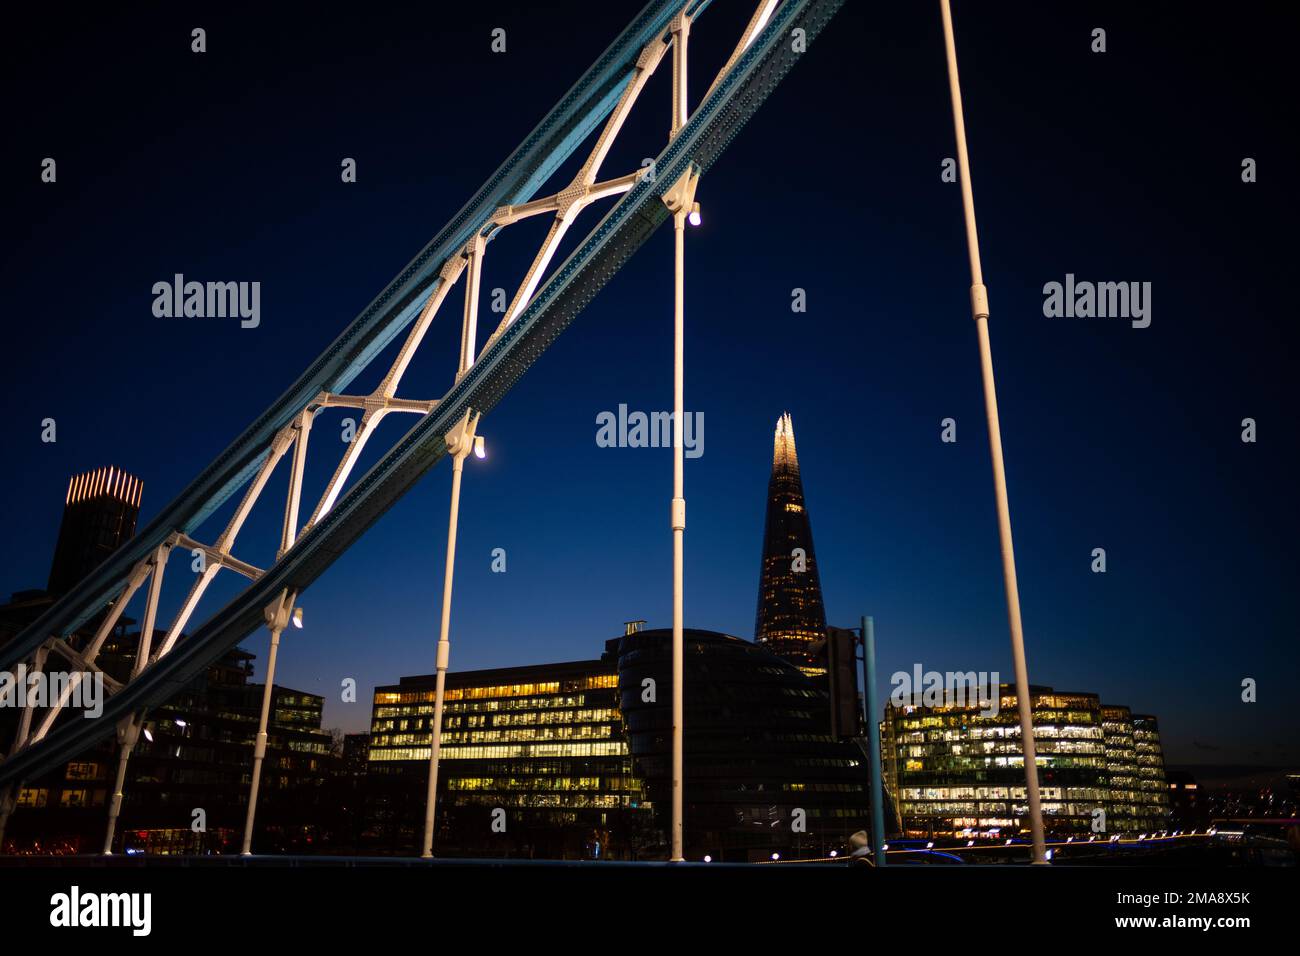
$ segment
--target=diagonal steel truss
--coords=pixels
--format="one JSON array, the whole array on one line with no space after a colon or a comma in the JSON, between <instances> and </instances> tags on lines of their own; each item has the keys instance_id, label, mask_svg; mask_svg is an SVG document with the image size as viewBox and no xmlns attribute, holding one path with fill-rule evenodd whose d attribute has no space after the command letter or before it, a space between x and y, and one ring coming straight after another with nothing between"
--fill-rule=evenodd
<instances>
[{"instance_id":1,"label":"diagonal steel truss","mask_svg":"<svg viewBox=\"0 0 1300 956\"><path fill-rule=\"evenodd\" d=\"M104 680L109 694L100 720L57 720L74 697L75 683L38 717L25 708L12 747L0 767L0 830L12 802L14 785L69 758L115 729L127 753L148 708L165 700L265 621L264 610L286 594L299 594L446 453L446 434L465 416L489 411L667 216L661 197L688 168L707 169L803 52L791 38L798 29L810 43L843 0L761 0L727 61L693 115L687 111L685 78L689 32L709 0L652 0L460 212L279 399L142 532L0 652L0 667L42 670L53 654L83 674L98 674L97 657L131 599L148 585L133 671L125 682ZM649 167L601 181L601 166L650 76L671 48L673 55L673 120L668 144ZM551 214L551 226L503 316L480 350L476 348L481 269L491 239L513 223ZM454 285L466 278L459 360L452 387L438 400L398 397L402 377ZM305 522L301 520L302 482L313 418L322 408L360 409L356 434ZM282 458L292 453L279 549L267 568L256 567L234 556L236 538ZM203 552L205 565L155 647L159 596L169 556L176 547ZM417 421L364 476L347 483L379 423L390 414L413 414ZM246 588L186 636L186 630L213 580L224 569L247 578ZM559 244L584 209L611 196L619 199L568 258L547 275ZM369 394L349 394L345 389L405 329L407 336L379 385ZM570 184L552 195L535 195L556 170L598 128L595 144ZM209 545L190 536L242 486L243 495L220 535ZM88 641L78 637L85 624L99 621Z\"/></svg>"}]
</instances>

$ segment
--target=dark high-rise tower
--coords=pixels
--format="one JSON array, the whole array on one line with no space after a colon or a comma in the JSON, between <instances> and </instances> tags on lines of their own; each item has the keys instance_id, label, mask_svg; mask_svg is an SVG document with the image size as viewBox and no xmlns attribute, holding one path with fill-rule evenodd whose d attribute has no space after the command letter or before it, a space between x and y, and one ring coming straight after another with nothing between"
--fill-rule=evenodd
<instances>
[{"instance_id":1,"label":"dark high-rise tower","mask_svg":"<svg viewBox=\"0 0 1300 956\"><path fill-rule=\"evenodd\" d=\"M58 596L68 591L106 559L115 549L134 535L143 483L139 479L113 467L106 467L72 477L65 500L65 507L47 589L51 594Z\"/></svg>"},{"instance_id":2,"label":"dark high-rise tower","mask_svg":"<svg viewBox=\"0 0 1300 956\"><path fill-rule=\"evenodd\" d=\"M773 464L769 483L755 632L755 641L790 661L810 675L825 673L825 667L810 653L812 644L826 638L826 621L809 517L805 503L791 419L787 412L778 421L775 434Z\"/></svg>"}]
</instances>

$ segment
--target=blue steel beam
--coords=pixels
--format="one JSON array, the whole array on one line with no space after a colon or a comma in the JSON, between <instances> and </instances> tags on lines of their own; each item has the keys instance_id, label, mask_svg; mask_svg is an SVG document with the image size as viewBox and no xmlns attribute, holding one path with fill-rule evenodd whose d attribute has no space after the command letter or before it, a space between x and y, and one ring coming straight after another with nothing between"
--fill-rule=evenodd
<instances>
[{"instance_id":1,"label":"blue steel beam","mask_svg":"<svg viewBox=\"0 0 1300 956\"><path fill-rule=\"evenodd\" d=\"M68 719L37 745L19 752L0 766L0 785L37 775L74 755L110 733L119 719L162 702L176 694L221 655L263 624L262 609L284 588L301 591L313 581L447 452L444 436L468 410L488 412L667 217L661 196L692 163L706 171L802 54L792 51L791 31L802 28L810 44L844 0L787 0L656 160L655 180L644 179L627 192L547 281L514 323L482 354L468 373L375 465L263 575L162 658L107 701L100 720Z\"/></svg>"},{"instance_id":2,"label":"blue steel beam","mask_svg":"<svg viewBox=\"0 0 1300 956\"><path fill-rule=\"evenodd\" d=\"M52 636L69 635L104 608L117 595L135 565L150 555L174 531L193 534L211 514L252 478L274 436L321 391L340 392L397 336L407 327L439 280L438 271L449 256L457 254L476 229L481 230L497 207L529 200L555 171L612 111L642 49L656 36L665 33L682 0L652 0L469 201L309 367L289 389L138 534L0 651L0 668L11 669Z\"/></svg>"}]
</instances>

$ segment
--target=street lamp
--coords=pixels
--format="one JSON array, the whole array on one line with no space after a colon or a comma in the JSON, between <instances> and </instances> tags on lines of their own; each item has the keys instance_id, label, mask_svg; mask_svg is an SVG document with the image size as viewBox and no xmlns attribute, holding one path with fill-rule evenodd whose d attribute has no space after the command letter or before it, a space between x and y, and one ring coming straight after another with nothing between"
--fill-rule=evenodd
<instances>
[{"instance_id":1,"label":"street lamp","mask_svg":"<svg viewBox=\"0 0 1300 956\"><path fill-rule=\"evenodd\" d=\"M700 174L700 168L693 163L661 198L674 218L675 235L674 344L674 483L670 514L673 537L672 715L672 782L671 861L684 861L683 786L684 660L683 617L683 537L685 526L685 504L683 486L684 448L684 227L688 217L697 222L700 218L699 206L694 197Z\"/></svg>"},{"instance_id":2,"label":"street lamp","mask_svg":"<svg viewBox=\"0 0 1300 956\"><path fill-rule=\"evenodd\" d=\"M449 663L449 630L460 490L464 459L472 452L477 458L484 458L486 453L483 438L474 433L481 414L468 410L460 421L445 437L447 449L453 460L453 473L439 639L436 652L435 702L430 735L431 750L427 790L422 852L421 858L431 858L436 810L436 796L441 744L441 730L444 699L445 673Z\"/></svg>"},{"instance_id":3,"label":"street lamp","mask_svg":"<svg viewBox=\"0 0 1300 956\"><path fill-rule=\"evenodd\" d=\"M271 632L271 636L258 730L255 741L249 800L247 810L241 850L241 856L251 856L251 843L260 783L260 777L267 747L269 714L273 695L274 676L281 634L292 618L295 627L302 628L302 609L293 607L298 592L283 589L277 598L264 608L264 616Z\"/></svg>"}]
</instances>

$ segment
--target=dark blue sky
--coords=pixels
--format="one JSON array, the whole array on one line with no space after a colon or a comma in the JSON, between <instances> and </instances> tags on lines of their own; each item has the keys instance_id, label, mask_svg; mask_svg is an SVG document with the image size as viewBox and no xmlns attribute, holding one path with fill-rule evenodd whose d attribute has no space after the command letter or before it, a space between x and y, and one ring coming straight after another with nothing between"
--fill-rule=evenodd
<instances>
[{"instance_id":1,"label":"dark blue sky","mask_svg":"<svg viewBox=\"0 0 1300 956\"><path fill-rule=\"evenodd\" d=\"M1294 269L1295 149L1283 136L1287 23L1266 3L1219 7L1014 3L958 6L956 21L1032 680L1158 714L1171 763L1281 763L1297 760L1294 588L1294 303L1285 294ZM0 486L0 590L44 585L69 473L112 463L144 478L143 526L298 375L467 199L618 33L640 4L521 5L488 1L453 10L216 7L183 13L166 4L69 16L28 11L6 63L3 406L11 428ZM705 225L688 235L687 408L705 415L705 455L687 462L686 624L752 637L766 479L776 416L792 412L830 620L876 616L881 675L913 667L1012 672L958 186L941 182L940 163L954 151L937 3L849 3L700 184ZM597 448L596 414L622 404L650 412L672 405L672 237L659 232L481 425L491 455L466 465L452 643L453 669L594 657L628 618L671 623L670 450ZM327 724L363 730L372 686L433 670L450 470L440 465L303 595L309 628L287 636L278 682L327 695ZM241 330L237 319L155 319L150 288L180 271L190 279L262 282L261 327ZM1152 323L1043 317L1042 286L1069 273L1086 280L1152 282ZM661 150L669 127L667 62L653 78L604 169L618 176ZM438 398L451 383L461 320L458 288L403 383L402 396ZM692 102L696 102L750 15L750 3L717 0L692 32ZM546 223L510 227L489 249L483 285L514 290ZM234 550L255 565L273 559L285 484L284 464ZM343 449L339 410L317 416L305 501L313 504ZM362 461L366 468L413 419L392 417ZM173 559L166 594L173 607L190 581L186 562ZM233 578L214 586L201 618L234 592ZM562 256L599 220L594 209L579 219ZM343 677L358 679L360 703L338 702ZM1259 703L1240 703L1242 678L1259 680ZM359 182L340 183L341 158L357 158ZM192 27L208 30L208 53L189 52ZM43 157L58 160L58 183L39 183ZM1259 443L1239 441L1245 416L1258 419ZM939 442L942 418L957 419L957 444ZM1107 29L1108 52L1089 52L1092 28ZM1259 182L1240 182L1245 156L1258 159ZM792 288L807 290L807 314L790 313ZM1107 549L1107 574L1089 572L1094 547ZM490 52L490 30L507 30L507 54ZM58 443L39 441L44 417L57 419ZM490 573L495 547L507 549L508 573ZM263 661L265 634L245 642ZM201 535L215 539L230 506Z\"/></svg>"}]
</instances>

